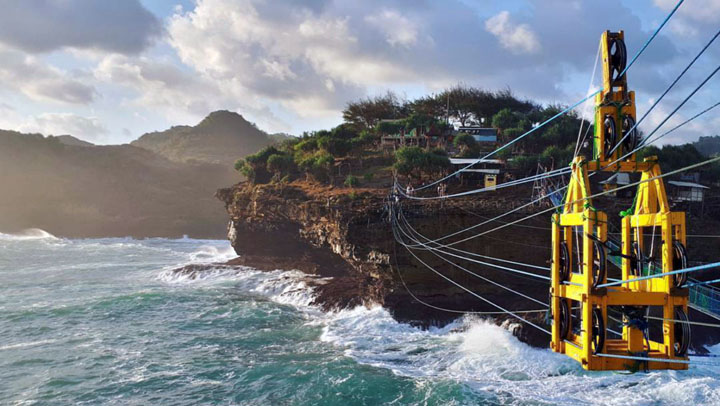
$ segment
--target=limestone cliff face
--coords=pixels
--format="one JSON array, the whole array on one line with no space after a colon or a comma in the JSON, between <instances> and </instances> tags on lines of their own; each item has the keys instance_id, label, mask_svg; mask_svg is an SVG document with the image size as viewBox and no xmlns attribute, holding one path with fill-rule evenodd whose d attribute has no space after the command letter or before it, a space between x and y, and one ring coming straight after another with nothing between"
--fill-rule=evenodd
<instances>
[{"instance_id":1,"label":"limestone cliff face","mask_svg":"<svg viewBox=\"0 0 720 406\"><path fill-rule=\"evenodd\" d=\"M436 238L473 226L473 232L460 234L457 239L488 231L492 232L452 246L455 250L445 248L445 258L423 250L413 251L427 266L418 261L394 240L383 192L379 190L357 190L352 199L347 190L300 183L285 185L239 185L218 191L217 197L224 201L230 218L228 237L240 258L230 262L262 269L296 269L326 278L316 286L317 303L327 308L342 308L365 304L382 304L399 321L425 326L445 324L465 312L493 312L499 310L477 296L512 310L542 310L543 305L520 297L503 287L518 291L543 302L548 299L547 281L507 272L507 267L548 275L542 268L550 267L550 224L548 216L540 216L518 225L504 227L504 223L537 211L537 208L528 208L494 222L489 219L526 203L530 191L484 193L464 200L440 201L402 201L403 213L416 231L429 238ZM512 332L522 340L541 347L548 346L548 335L522 324ZM701 331L701 335L693 335L695 348L720 340L715 331ZM534 313L527 316L537 324L544 324L545 313ZM489 259L490 257L537 266L530 268ZM605 205L616 204L612 211L631 203L607 201ZM444 276L467 288L472 294L451 283ZM473 260L461 259L446 252L468 257ZM702 319L702 315L693 313L692 318ZM498 321L509 317L497 316Z\"/></svg>"},{"instance_id":2,"label":"limestone cliff face","mask_svg":"<svg viewBox=\"0 0 720 406\"><path fill-rule=\"evenodd\" d=\"M422 325L444 324L460 314L439 311L417 302L413 296L428 304L461 311L492 311L496 309L443 279L416 261L400 246L395 244L385 204L384 192L377 190L358 190L354 199L344 190L291 184L287 186L238 184L234 187L218 191L217 197L225 202L230 218L228 236L240 258L235 262L263 269L299 269L309 273L332 277L332 282L318 286L319 300L328 307L343 307L363 303L375 303L383 305L399 320ZM473 199L462 202L404 202L404 211L418 231L432 238L478 223L478 217L505 211L523 203L521 199L494 196L490 199ZM547 264L549 233L541 229L523 229L523 243L519 245L508 244L512 231L505 229L494 233L492 238L473 239L456 247L485 255L495 255L530 263ZM491 286L431 254L421 253L424 262L487 298L513 308L528 308L528 303ZM495 268L484 268L481 274L507 283L511 287L541 297L547 296L547 286L523 279L513 278ZM477 264L456 262L477 271Z\"/></svg>"},{"instance_id":3,"label":"limestone cliff face","mask_svg":"<svg viewBox=\"0 0 720 406\"><path fill-rule=\"evenodd\" d=\"M346 194L332 194L330 190L316 191L311 195L298 187L265 185L253 187L241 184L232 188L219 190L217 195L226 205L230 217L228 236L238 255L261 255L279 257L300 258L318 254L318 249L334 254L349 265L353 271L376 278L386 273L390 258L387 252L388 239L392 237L386 222L383 198L376 194L366 193L353 200Z\"/></svg>"}]
</instances>

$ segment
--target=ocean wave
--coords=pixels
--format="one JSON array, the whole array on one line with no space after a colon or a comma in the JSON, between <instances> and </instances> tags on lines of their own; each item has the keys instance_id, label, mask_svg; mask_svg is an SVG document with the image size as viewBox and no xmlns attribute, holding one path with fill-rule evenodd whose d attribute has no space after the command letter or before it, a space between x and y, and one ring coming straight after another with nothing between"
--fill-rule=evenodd
<instances>
[{"instance_id":1,"label":"ocean wave","mask_svg":"<svg viewBox=\"0 0 720 406\"><path fill-rule=\"evenodd\" d=\"M228 244L227 246L221 247L210 245L204 245L200 247L195 251L188 254L188 261L191 263L210 263L225 262L237 256L232 246ZM193 241L188 239L184 241Z\"/></svg>"},{"instance_id":2,"label":"ocean wave","mask_svg":"<svg viewBox=\"0 0 720 406\"><path fill-rule=\"evenodd\" d=\"M56 241L61 239L57 237L48 232L38 228L29 228L17 233L5 234L7 233L0 233L0 239L5 240L49 240Z\"/></svg>"},{"instance_id":3,"label":"ocean wave","mask_svg":"<svg viewBox=\"0 0 720 406\"><path fill-rule=\"evenodd\" d=\"M173 284L200 286L231 283L237 288L245 292L265 297L278 303L290 305L303 309L308 309L315 298L314 290L311 285L311 280L321 282L320 278L315 278L299 271L285 271L281 270L269 271L261 271L250 267L217 265L209 267L187 267L182 269L164 270L158 275L158 279L166 283Z\"/></svg>"}]
</instances>

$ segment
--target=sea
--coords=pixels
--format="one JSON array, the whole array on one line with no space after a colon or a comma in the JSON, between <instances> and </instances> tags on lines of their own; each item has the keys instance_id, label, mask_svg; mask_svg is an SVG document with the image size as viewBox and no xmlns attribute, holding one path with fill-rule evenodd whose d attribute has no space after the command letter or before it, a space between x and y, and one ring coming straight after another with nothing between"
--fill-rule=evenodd
<instances>
[{"instance_id":1,"label":"sea","mask_svg":"<svg viewBox=\"0 0 720 406\"><path fill-rule=\"evenodd\" d=\"M171 271L186 264L215 264L236 256L227 241L184 239L60 239L40 230L29 230L18 235L0 234L0 405L526 405L720 405L720 367L710 363L691 366L690 370L643 373L586 372L566 357L521 343L510 332L513 324L499 325L476 317L464 317L442 328L421 329L395 321L381 306L362 307L327 313L312 305L313 295L306 275L292 270L259 271L251 268L230 269L210 266L193 278Z\"/></svg>"}]
</instances>

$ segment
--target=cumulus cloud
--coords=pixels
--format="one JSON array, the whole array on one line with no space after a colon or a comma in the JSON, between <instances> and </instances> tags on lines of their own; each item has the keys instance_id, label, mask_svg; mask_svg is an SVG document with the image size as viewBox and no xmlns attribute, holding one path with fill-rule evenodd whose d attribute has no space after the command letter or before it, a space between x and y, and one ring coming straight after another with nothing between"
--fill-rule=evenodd
<instances>
[{"instance_id":1,"label":"cumulus cloud","mask_svg":"<svg viewBox=\"0 0 720 406\"><path fill-rule=\"evenodd\" d=\"M506 48L515 53L535 53L539 52L541 48L540 43L536 35L528 24L515 24L510 19L510 13L507 11L503 11L498 14L486 20L485 25L486 30L496 36L501 45Z\"/></svg>"},{"instance_id":2,"label":"cumulus cloud","mask_svg":"<svg viewBox=\"0 0 720 406\"><path fill-rule=\"evenodd\" d=\"M418 39L418 31L417 27L419 23L411 21L402 14L394 10L385 10L380 13L365 17L366 21L373 25L378 29L385 33L386 41L393 46L400 46L409 47L414 45Z\"/></svg>"},{"instance_id":3,"label":"cumulus cloud","mask_svg":"<svg viewBox=\"0 0 720 406\"><path fill-rule=\"evenodd\" d=\"M18 91L35 100L59 102L73 104L87 104L93 101L97 94L93 86L86 84L67 73L44 62L37 58L18 51L0 46L0 86Z\"/></svg>"},{"instance_id":4,"label":"cumulus cloud","mask_svg":"<svg viewBox=\"0 0 720 406\"><path fill-rule=\"evenodd\" d=\"M45 52L67 47L86 49L97 49L125 53L138 53L147 47L162 31L162 24L157 18L142 6L138 0L108 1L86 0L21 0L0 0L0 41L28 52Z\"/></svg>"},{"instance_id":5,"label":"cumulus cloud","mask_svg":"<svg viewBox=\"0 0 720 406\"><path fill-rule=\"evenodd\" d=\"M232 87L224 88L218 82L205 78L170 61L145 57L133 57L117 54L111 54L102 59L94 70L94 75L97 80L133 90L135 95L129 102L131 105L162 113L166 117L176 122L196 121L211 111L221 109L237 110L244 114L249 114L265 123L274 130L280 128L286 131L289 126L280 120L264 105L256 103L235 93Z\"/></svg>"},{"instance_id":6,"label":"cumulus cloud","mask_svg":"<svg viewBox=\"0 0 720 406\"><path fill-rule=\"evenodd\" d=\"M98 117L85 117L70 113L44 113L28 119L19 126L19 130L25 132L34 132L49 135L63 135L68 134L86 140L95 141L100 137L108 133L108 130Z\"/></svg>"}]
</instances>

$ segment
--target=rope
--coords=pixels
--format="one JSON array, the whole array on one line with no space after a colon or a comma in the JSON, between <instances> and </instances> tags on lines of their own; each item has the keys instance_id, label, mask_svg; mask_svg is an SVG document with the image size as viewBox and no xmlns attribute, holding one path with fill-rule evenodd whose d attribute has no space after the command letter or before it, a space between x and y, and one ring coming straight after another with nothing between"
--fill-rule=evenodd
<instances>
[{"instance_id":1,"label":"rope","mask_svg":"<svg viewBox=\"0 0 720 406\"><path fill-rule=\"evenodd\" d=\"M505 314L505 312L497 311L489 311L485 312L475 311L464 311L440 307L426 302L415 295L409 288L403 276L397 261L397 256L396 243L393 244L393 249L395 256L395 268L393 268L397 273L406 292L417 302L425 306L436 310L450 313L463 314L486 315L492 315ZM534 310L515 310L514 312L519 314L530 313L542 313L547 312L547 309L538 309Z\"/></svg>"},{"instance_id":2,"label":"rope","mask_svg":"<svg viewBox=\"0 0 720 406\"><path fill-rule=\"evenodd\" d=\"M562 168L537 175L533 175L528 177L500 184L496 186L486 187L458 193L440 196L433 196L423 197L410 195L400 187L399 183L396 182L396 185L402 195L407 198L415 200L431 200L452 198L465 196L490 191L494 191L505 188L535 181L556 176L563 175L570 172L570 168Z\"/></svg>"},{"instance_id":3,"label":"rope","mask_svg":"<svg viewBox=\"0 0 720 406\"><path fill-rule=\"evenodd\" d=\"M429 248L429 250L436 251L461 259L472 262L516 273L541 279L551 280L551 278L545 276L523 271L499 265L485 262L462 256L458 255L445 251L435 248L429 247L425 244L418 241L419 245L425 246ZM405 248L409 249L413 248L403 243L405 242L398 241L401 245L405 246ZM412 237L406 234L402 228L399 229L412 240Z\"/></svg>"},{"instance_id":4,"label":"rope","mask_svg":"<svg viewBox=\"0 0 720 406\"><path fill-rule=\"evenodd\" d=\"M625 185L617 187L613 190L604 191L570 202L568 202L555 206L549 208L497 227L454 242L446 245L448 246L457 244L498 230L527 220L534 217L550 212L558 208L563 207L566 203L570 203L570 204L605 195L621 190L636 186L640 184L656 180L665 177L706 165L720 160L720 156L710 159L669 172Z\"/></svg>"},{"instance_id":5,"label":"rope","mask_svg":"<svg viewBox=\"0 0 720 406\"><path fill-rule=\"evenodd\" d=\"M697 322L686 320L681 320L671 319L659 317L649 316L644 316L648 319L658 320L663 321L670 321L676 323L680 323L692 325L696 325L710 327L720 328L720 324L707 323L701 322Z\"/></svg>"},{"instance_id":6,"label":"rope","mask_svg":"<svg viewBox=\"0 0 720 406\"><path fill-rule=\"evenodd\" d=\"M685 0L679 0L673 9L666 17L659 27L655 31L651 36L645 43L640 50L631 60L626 67L617 77L622 77L649 45L652 41L675 13Z\"/></svg>"},{"instance_id":7,"label":"rope","mask_svg":"<svg viewBox=\"0 0 720 406\"><path fill-rule=\"evenodd\" d=\"M720 34L719 30L684 69L661 95L650 107L640 119L627 132L614 147L610 150L609 155L613 153L632 132L650 113L685 74L715 40Z\"/></svg>"},{"instance_id":8,"label":"rope","mask_svg":"<svg viewBox=\"0 0 720 406\"><path fill-rule=\"evenodd\" d=\"M602 92L599 90L589 95L535 127L510 142L491 152L484 157L477 160L471 163L465 167L427 185L415 189L420 190L430 187L446 180L454 176L459 173L463 172L482 160L487 158L499 152L546 125L550 122L565 114L587 100ZM622 77L654 39L675 13L684 0L679 0L673 10L669 13L661 24L648 39L638 52L634 56L618 77Z\"/></svg>"},{"instance_id":9,"label":"rope","mask_svg":"<svg viewBox=\"0 0 720 406\"><path fill-rule=\"evenodd\" d=\"M707 362L692 360L670 359L664 359L645 357L627 355L611 354L599 353L595 356L603 357L624 359L640 361L657 362L672 363L687 364L691 364L714 366L720 366L720 364L716 363Z\"/></svg>"},{"instance_id":10,"label":"rope","mask_svg":"<svg viewBox=\"0 0 720 406\"><path fill-rule=\"evenodd\" d=\"M632 282L667 276L692 272L720 267L720 262L713 263L677 270L672 271L651 275L643 276L631 279L623 280L616 281L598 285L598 288L621 285L625 283Z\"/></svg>"},{"instance_id":11,"label":"rope","mask_svg":"<svg viewBox=\"0 0 720 406\"><path fill-rule=\"evenodd\" d=\"M438 271L433 268L423 261L410 249L406 247L406 249L413 257L430 270L436 274L459 288L493 306L508 314L525 323L547 334L551 335L551 332L536 324L517 315L516 313L512 312L474 292L451 279L447 277Z\"/></svg>"},{"instance_id":12,"label":"rope","mask_svg":"<svg viewBox=\"0 0 720 406\"><path fill-rule=\"evenodd\" d=\"M576 143L576 146L573 157L577 156L580 150L581 146L581 142L584 142L584 138L586 137L588 132L592 125L588 124L588 130L583 138L583 141L581 141L581 136L583 127L585 120L583 117L587 115L588 107L589 104L585 104L582 116L581 117L581 124L578 133L578 139ZM594 83L598 63L601 52L601 43L598 43L598 47L594 64L593 63L593 68L590 81L588 87L587 93L590 93Z\"/></svg>"}]
</instances>

